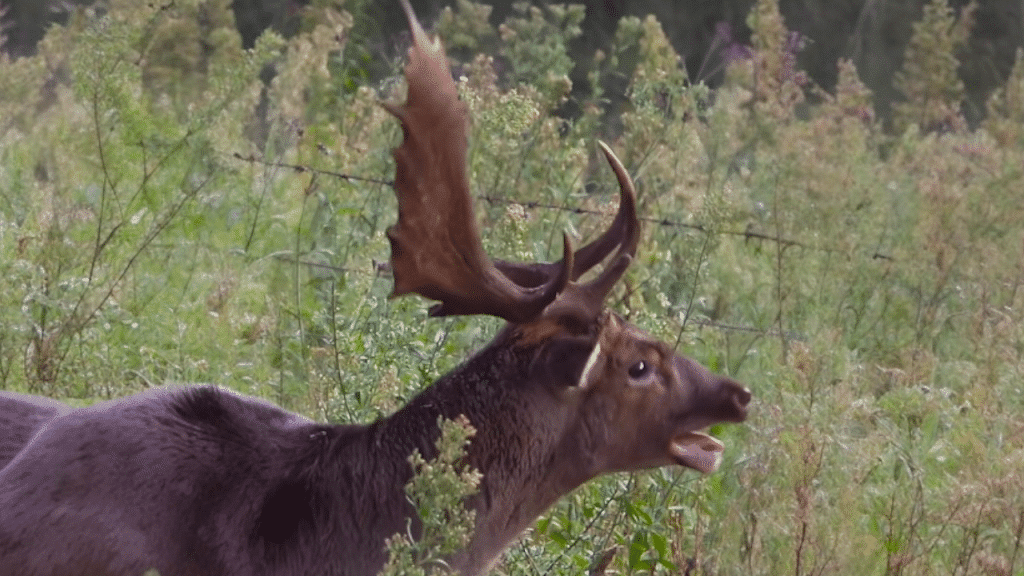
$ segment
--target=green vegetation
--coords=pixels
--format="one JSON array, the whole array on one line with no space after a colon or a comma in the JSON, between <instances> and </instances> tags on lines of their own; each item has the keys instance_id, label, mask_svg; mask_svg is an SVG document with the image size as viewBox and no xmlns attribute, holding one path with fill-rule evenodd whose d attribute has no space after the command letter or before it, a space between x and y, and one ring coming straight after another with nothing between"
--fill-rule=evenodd
<instances>
[{"instance_id":1,"label":"green vegetation","mask_svg":"<svg viewBox=\"0 0 1024 576\"><path fill-rule=\"evenodd\" d=\"M615 209L614 178L595 153L595 134L610 140L638 182L641 214L648 218L639 257L611 304L630 319L709 366L745 382L756 394L750 420L712 430L728 444L722 469L708 478L678 469L615 475L590 483L555 508L495 567L499 574L578 574L600 564L614 574L1021 574L1024 569L1024 170L1024 57L1019 56L1009 82L992 95L982 127L970 132L957 113L956 46L966 32L938 2L926 11L898 84L907 99L884 130L851 63L839 62L837 89L822 93L795 66L795 49L773 2L761 0L750 17L755 33L750 58L734 62L720 91L688 85L656 20L624 19L613 50L595 57L592 77L628 81L627 101L606 115L598 93L571 125L550 114L569 93L561 50L578 31L578 9L537 13L524 8L496 33L486 22L486 12L470 4L444 18L445 28L464 34L459 49L494 48L502 66L485 55L464 55L462 94L474 114L470 170L490 252L509 258L552 259L559 255L563 229L585 239L604 226ZM0 387L89 403L166 382L214 382L266 398L319 419L362 422L390 412L493 335L499 322L486 318L424 319L426 304L415 298L388 300L386 227L395 220L390 153L401 132L376 101L400 96L399 61L382 87L353 86L361 59L345 53L347 32L363 24L321 2L303 16L303 31L287 41L269 34L243 51L227 0L166 3L113 3L103 18L82 12L49 32L33 58L0 61ZM269 63L277 73L266 86L258 76ZM438 549L410 552L428 565Z\"/></svg>"},{"instance_id":2,"label":"green vegetation","mask_svg":"<svg viewBox=\"0 0 1024 576\"><path fill-rule=\"evenodd\" d=\"M464 416L452 421L439 420L441 435L437 443L439 453L435 460L428 462L416 451L408 458L417 474L405 488L410 500L416 506L423 528L417 540L413 539L411 526L408 534L399 534L388 541L390 556L388 563L381 572L381 576L426 576L430 574L445 574L450 572L446 559L469 544L474 524L475 512L464 508L462 504L465 498L475 493L481 478L480 473L458 464L475 430Z\"/></svg>"}]
</instances>

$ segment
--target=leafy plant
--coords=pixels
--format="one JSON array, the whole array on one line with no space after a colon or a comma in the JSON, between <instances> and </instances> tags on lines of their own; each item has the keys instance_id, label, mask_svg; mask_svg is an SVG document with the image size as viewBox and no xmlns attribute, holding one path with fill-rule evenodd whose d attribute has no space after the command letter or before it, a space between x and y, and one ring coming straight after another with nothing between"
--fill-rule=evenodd
<instances>
[{"instance_id":1,"label":"leafy plant","mask_svg":"<svg viewBox=\"0 0 1024 576\"><path fill-rule=\"evenodd\" d=\"M407 575L411 576L448 573L446 558L467 545L473 529L475 513L463 507L464 500L476 492L480 479L479 473L460 464L469 442L475 431L468 421L463 417L457 420L440 422L441 435L437 442L438 456L428 462L415 450L409 460L416 474L406 488L410 501L414 505L420 521L418 538L413 536L411 524L408 533L396 535L388 541L389 560L382 571L382 575Z\"/></svg>"}]
</instances>

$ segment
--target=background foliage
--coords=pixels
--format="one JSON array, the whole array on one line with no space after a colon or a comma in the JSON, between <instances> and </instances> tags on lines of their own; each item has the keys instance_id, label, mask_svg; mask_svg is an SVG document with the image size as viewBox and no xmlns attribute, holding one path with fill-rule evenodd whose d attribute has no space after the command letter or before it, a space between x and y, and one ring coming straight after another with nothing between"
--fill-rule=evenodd
<instances>
[{"instance_id":1,"label":"background foliage","mask_svg":"<svg viewBox=\"0 0 1024 576\"><path fill-rule=\"evenodd\" d=\"M687 354L750 385L756 398L749 422L713 430L728 443L723 469L708 478L677 469L615 475L588 484L542 519L496 568L502 574L782 574L1020 574L1023 569L1024 321L1024 61L1019 52L1008 81L986 99L984 122L969 130L957 56L973 22L933 1L908 40L914 65L904 66L896 82L906 97L885 131L852 62L835 62L835 89L824 91L800 68L800 50L775 3L760 0L749 14L750 44L734 45L719 89L689 81L669 38L654 18L622 18L607 49L593 55L585 75L595 88L585 100L572 90L569 47L582 31L581 9L516 10L495 27L486 8L466 2L440 16L474 120L469 166L491 253L521 260L557 258L563 229L582 239L602 228L615 209L614 179L595 153L595 134L610 140L636 179L646 223L640 257L614 298L613 307ZM375 60L384 80L368 83L368 53L354 41L371 36L358 16L367 4L308 6L288 39L269 31L245 49L227 0L165 3L111 2L104 12L75 11L45 36L33 57L0 60L0 386L88 403L161 383L210 381L260 395L319 419L363 422L388 413L492 336L499 323L482 317L424 321L425 303L414 298L388 300L386 227L394 220L390 152L401 132L376 102L401 96L400 59ZM607 107L609 78L621 85L620 107ZM571 122L553 113L569 101L580 111Z\"/></svg>"},{"instance_id":2,"label":"background foliage","mask_svg":"<svg viewBox=\"0 0 1024 576\"><path fill-rule=\"evenodd\" d=\"M629 76L605 76L598 87L589 76L597 50L608 54L624 18L655 16L665 30L669 43L683 59L689 76L717 88L735 48L749 43L753 27L745 20L756 0L723 0L696 2L689 0L582 0L579 4L579 33L567 37L567 50L559 56L572 62L573 99L566 101L559 114L577 119L582 112L578 105L599 90L605 92L607 106L614 110L624 104ZM891 105L904 101L906 95L893 79L906 58L912 62L914 55L908 47L915 22L920 21L929 0L779 0L780 11L800 48L797 57L800 66L816 84L832 92L838 79L835 63L840 57L854 61L862 81L871 89L878 115L888 122ZM954 53L959 62L956 73L964 83L963 115L974 126L983 118L989 95L1008 78L1016 50L1024 46L1024 5L1018 0L948 0L946 4L958 15L968 12L973 25ZM354 16L348 37L350 89L370 78L376 82L389 75L388 62L401 54L401 45L393 39L405 31L404 19L397 3L366 0L328 0ZM65 23L76 8L89 6L103 11L109 0L0 0L0 27L7 30L5 50L12 55L30 55L50 23ZM252 47L261 33L269 28L288 38L309 28L308 7L324 4L326 0L235 0L230 5L245 48ZM490 0L479 8L492 28L507 22L511 18L537 12L556 16L560 5L546 0ZM427 20L433 20L442 9L454 8L463 13L468 3L463 0L413 0L414 9ZM487 38L476 31L450 37L450 49L458 53L467 40L487 44Z\"/></svg>"}]
</instances>

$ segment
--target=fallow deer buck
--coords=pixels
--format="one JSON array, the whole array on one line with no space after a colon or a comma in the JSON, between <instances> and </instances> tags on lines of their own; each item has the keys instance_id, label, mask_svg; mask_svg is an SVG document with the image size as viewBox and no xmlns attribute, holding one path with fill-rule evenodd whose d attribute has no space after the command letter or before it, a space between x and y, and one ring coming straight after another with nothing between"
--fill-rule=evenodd
<instances>
[{"instance_id":1,"label":"fallow deer buck","mask_svg":"<svg viewBox=\"0 0 1024 576\"><path fill-rule=\"evenodd\" d=\"M483 476L478 492L465 503L477 513L469 546L449 559L452 567L469 576L484 573L505 548L555 501L600 474L677 464L708 473L717 468L723 444L699 431L716 422L744 420L751 393L732 380L714 375L604 308L604 299L633 259L640 234L633 187L627 172L608 146L600 145L621 186L619 210L607 232L576 252L565 237L562 261L549 264L518 264L491 259L484 253L474 217L466 171L467 117L439 42L429 41L406 1L402 1L414 34L407 67L408 95L405 105L385 105L401 122L405 138L395 153L399 221L390 231L395 296L411 292L439 301L430 315L488 314L508 321L491 343L396 412L369 425L321 425L267 403L210 386L154 390L76 410L48 400L8 393L0 394L0 576L136 576L154 567L164 576L372 575L385 563L385 539L419 522L402 489L413 473L407 458L413 450L434 455L439 418L465 415L477 430L466 458ZM581 274L607 259L605 267L591 281L579 282Z\"/></svg>"}]
</instances>

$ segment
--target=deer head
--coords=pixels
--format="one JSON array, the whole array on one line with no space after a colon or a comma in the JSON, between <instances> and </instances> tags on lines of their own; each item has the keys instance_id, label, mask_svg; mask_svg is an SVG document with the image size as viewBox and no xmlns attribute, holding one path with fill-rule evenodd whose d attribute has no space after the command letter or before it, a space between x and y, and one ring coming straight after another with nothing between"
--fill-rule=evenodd
<instances>
[{"instance_id":1,"label":"deer head","mask_svg":"<svg viewBox=\"0 0 1024 576\"><path fill-rule=\"evenodd\" d=\"M554 263L515 263L491 259L484 251L475 220L466 165L468 120L466 105L460 101L440 42L427 37L406 0L401 0L412 30L413 41L405 71L409 92L404 105L384 104L402 124L403 142L393 153L397 164L395 186L399 208L398 224L389 229L394 275L394 296L413 292L437 301L430 315L485 314L502 318L509 323L491 345L465 366L442 379L396 416L430 404L449 417L465 412L479 429L470 457L484 474L483 496L478 500L478 530L460 566L474 574L553 501L587 480L602 473L679 464L708 474L718 468L724 444L700 431L715 422L744 420L751 394L739 384L714 374L606 310L604 300L635 257L640 235L634 188L630 175L608 145L598 143L620 186L620 205L612 224L599 238L576 251L564 235L562 260ZM452 403L450 388L467 388L466 379L477 389L484 366L495 376L488 381L488 403ZM515 455L516 464L494 454L516 444L530 444L532 451ZM604 261L604 267L591 281L579 282L582 275ZM515 502L496 501L490 494L518 492Z\"/></svg>"},{"instance_id":2,"label":"deer head","mask_svg":"<svg viewBox=\"0 0 1024 576\"><path fill-rule=\"evenodd\" d=\"M466 168L468 120L467 106L460 100L440 41L428 39L407 0L401 0L412 30L413 41L405 72L409 88L405 105L383 104L402 124L404 139L394 153L397 166L395 188L399 204L399 222L388 230L394 275L393 297L413 292L441 302L431 309L431 315L486 314L506 319L521 346L556 339L558 354L587 358L578 377L579 388L588 389L629 382L617 395L638 396L655 380L664 380L659 388L672 392L678 383L692 383L702 394L701 385L716 385L728 399L715 411L703 411L700 417L677 423L694 430L722 420L742 421L750 394L738 385L714 376L604 308L604 300L634 258L640 235L634 187L629 174L607 143L597 142L617 178L620 189L620 207L610 227L596 240L575 252L567 235L563 235L563 258L559 262L522 264L490 259L483 249L475 219ZM622 462L612 470L659 466L672 460L705 472L712 471L722 444L691 429L675 434L664 455L632 463ZM607 258L608 264L593 281L578 283L579 277Z\"/></svg>"}]
</instances>

